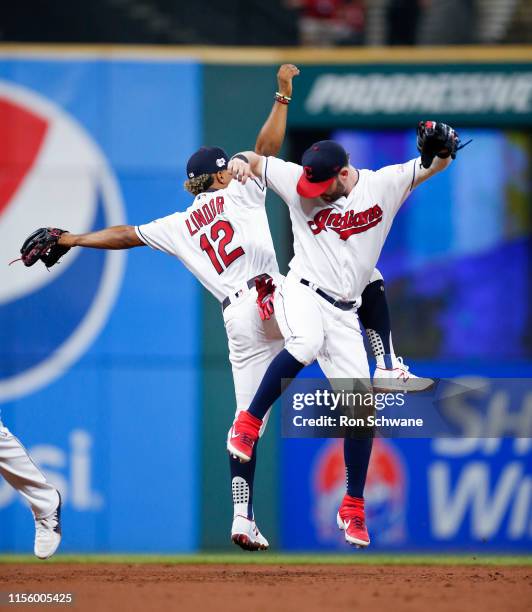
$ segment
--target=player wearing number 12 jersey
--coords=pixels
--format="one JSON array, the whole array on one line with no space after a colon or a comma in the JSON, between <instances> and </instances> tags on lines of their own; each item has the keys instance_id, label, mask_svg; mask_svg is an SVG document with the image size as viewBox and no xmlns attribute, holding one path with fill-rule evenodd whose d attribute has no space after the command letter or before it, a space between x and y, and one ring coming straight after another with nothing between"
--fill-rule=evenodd
<instances>
[{"instance_id":1,"label":"player wearing number 12 jersey","mask_svg":"<svg viewBox=\"0 0 532 612\"><path fill-rule=\"evenodd\" d=\"M279 272L265 208L266 187L256 178L243 185L225 174L229 158L223 149L216 147L203 147L190 158L187 165L187 175L191 177L221 173L223 185L216 184L199 194L186 210L135 228L138 238L148 246L179 258L184 264L221 303L243 288L243 282L263 274L277 277Z\"/></svg>"},{"instance_id":2,"label":"player wearing number 12 jersey","mask_svg":"<svg viewBox=\"0 0 532 612\"><path fill-rule=\"evenodd\" d=\"M196 197L187 209L143 225L133 226L118 226L82 235L62 234L57 244L69 248L75 246L105 249L126 249L146 245L178 258L221 303L228 342L238 411L247 408L270 362L283 346L283 340L275 320L261 320L256 305L256 282L279 281L279 271L265 208L266 189L260 180L253 180L244 185L235 180L228 170L229 156L220 147L202 147L191 156L187 163L185 188ZM246 464L230 458L234 515L231 534L234 543L248 550L266 549L269 545L255 524L252 501L255 461ZM288 64L280 67L277 77L279 88L272 110L258 136L255 150L262 155L279 153L285 134L287 115L287 104L292 92L292 79L300 72L295 66Z\"/></svg>"}]
</instances>

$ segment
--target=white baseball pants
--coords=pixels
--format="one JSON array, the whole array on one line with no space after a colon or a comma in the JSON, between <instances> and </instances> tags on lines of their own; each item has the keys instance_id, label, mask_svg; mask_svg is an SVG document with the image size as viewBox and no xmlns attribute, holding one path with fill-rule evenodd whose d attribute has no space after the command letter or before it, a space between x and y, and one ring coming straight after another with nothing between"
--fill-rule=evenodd
<instances>
[{"instance_id":1,"label":"white baseball pants","mask_svg":"<svg viewBox=\"0 0 532 612\"><path fill-rule=\"evenodd\" d=\"M58 505L58 494L56 489L48 483L44 475L32 460L27 451L18 439L0 422L0 473L10 485L22 495L28 502L36 518L43 518L51 514Z\"/></svg>"},{"instance_id":2,"label":"white baseball pants","mask_svg":"<svg viewBox=\"0 0 532 612\"><path fill-rule=\"evenodd\" d=\"M285 348L300 362L307 365L317 359L326 377L330 379L370 379L369 366L358 316L354 310L344 311L332 305L310 288L300 283L298 277L290 272L275 293L275 310L278 325L286 341Z\"/></svg>"},{"instance_id":3,"label":"white baseball pants","mask_svg":"<svg viewBox=\"0 0 532 612\"><path fill-rule=\"evenodd\" d=\"M256 304L257 294L255 289L251 289L240 298L226 308L223 314L228 339L229 355L233 375L236 399L236 414L248 408L268 367L273 359L284 348L284 341L274 317L268 321L261 321ZM260 434L264 431L269 415L269 410L264 419Z\"/></svg>"}]
</instances>

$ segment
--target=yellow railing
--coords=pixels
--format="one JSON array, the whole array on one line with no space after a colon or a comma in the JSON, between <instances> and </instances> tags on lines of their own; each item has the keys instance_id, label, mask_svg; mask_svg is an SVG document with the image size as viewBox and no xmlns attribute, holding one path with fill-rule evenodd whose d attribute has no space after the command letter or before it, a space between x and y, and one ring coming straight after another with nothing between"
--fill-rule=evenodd
<instances>
[{"instance_id":1,"label":"yellow railing","mask_svg":"<svg viewBox=\"0 0 532 612\"><path fill-rule=\"evenodd\" d=\"M27 44L0 43L0 57L48 57L53 58L94 57L118 59L172 60L179 59L195 59L206 63L227 64L278 64L288 62L300 64L355 64L396 63L475 63L479 62L494 63L532 63L532 46L492 46L392 47L314 48L288 47L280 48L244 47L174 46L132 45L91 45Z\"/></svg>"}]
</instances>

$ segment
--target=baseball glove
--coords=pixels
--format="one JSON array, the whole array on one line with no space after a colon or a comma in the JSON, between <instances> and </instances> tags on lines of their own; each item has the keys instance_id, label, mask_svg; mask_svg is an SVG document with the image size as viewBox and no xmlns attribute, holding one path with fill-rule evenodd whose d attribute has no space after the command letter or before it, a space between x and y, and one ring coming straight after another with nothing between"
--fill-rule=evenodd
<instances>
[{"instance_id":1,"label":"baseball glove","mask_svg":"<svg viewBox=\"0 0 532 612\"><path fill-rule=\"evenodd\" d=\"M274 307L273 303L274 297L274 292L276 288L271 277L255 278L255 284L257 292L257 299L256 301L260 317L262 321L269 320L272 316L274 312Z\"/></svg>"},{"instance_id":2,"label":"baseball glove","mask_svg":"<svg viewBox=\"0 0 532 612\"><path fill-rule=\"evenodd\" d=\"M422 121L418 123L417 132L417 148L421 155L422 166L428 170L436 156L444 159L450 157L455 160L457 151L462 148L458 135L453 128L444 123L431 121Z\"/></svg>"},{"instance_id":3,"label":"baseball glove","mask_svg":"<svg viewBox=\"0 0 532 612\"><path fill-rule=\"evenodd\" d=\"M56 264L60 258L70 250L70 248L57 244L60 236L67 231L57 228L39 228L27 237L22 246L20 251L22 260L25 266L29 267L34 265L40 259L48 269Z\"/></svg>"}]
</instances>

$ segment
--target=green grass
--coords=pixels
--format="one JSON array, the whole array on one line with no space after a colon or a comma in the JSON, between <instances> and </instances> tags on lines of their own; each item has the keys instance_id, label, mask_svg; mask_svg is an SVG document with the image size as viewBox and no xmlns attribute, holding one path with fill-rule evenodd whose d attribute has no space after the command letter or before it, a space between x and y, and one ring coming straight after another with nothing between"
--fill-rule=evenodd
<instances>
[{"instance_id":1,"label":"green grass","mask_svg":"<svg viewBox=\"0 0 532 612\"><path fill-rule=\"evenodd\" d=\"M45 562L41 561L30 555L0 555L0 563L72 563L76 564L91 563L113 563L136 564L152 563L167 564L227 564L306 565L318 564L345 565L353 564L390 565L499 565L503 566L520 565L532 565L532 555L475 555L471 554L455 555L392 554L367 553L360 551L354 551L350 554L288 554L264 553L210 553L187 555L137 555L125 554L93 555L59 554Z\"/></svg>"}]
</instances>

